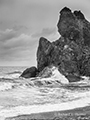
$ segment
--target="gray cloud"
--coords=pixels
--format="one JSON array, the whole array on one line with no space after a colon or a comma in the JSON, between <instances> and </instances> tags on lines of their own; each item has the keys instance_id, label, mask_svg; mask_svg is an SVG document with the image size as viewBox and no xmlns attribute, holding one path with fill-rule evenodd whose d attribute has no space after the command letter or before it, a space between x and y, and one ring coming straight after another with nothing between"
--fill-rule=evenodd
<instances>
[{"instance_id":1,"label":"gray cloud","mask_svg":"<svg viewBox=\"0 0 90 120\"><path fill-rule=\"evenodd\" d=\"M10 4L14 3L14 0L0 0L0 5L12 5Z\"/></svg>"},{"instance_id":2,"label":"gray cloud","mask_svg":"<svg viewBox=\"0 0 90 120\"><path fill-rule=\"evenodd\" d=\"M20 36L12 38L13 39L10 39L4 43L4 47L7 48L11 48L22 47L26 46L25 47L31 44L32 41L30 40L31 38L31 36L25 34L21 34Z\"/></svg>"},{"instance_id":3,"label":"gray cloud","mask_svg":"<svg viewBox=\"0 0 90 120\"><path fill-rule=\"evenodd\" d=\"M12 28L16 31L24 29L27 30L28 28L26 26L20 25L16 25Z\"/></svg>"},{"instance_id":4,"label":"gray cloud","mask_svg":"<svg viewBox=\"0 0 90 120\"><path fill-rule=\"evenodd\" d=\"M13 38L17 36L19 34L15 33L17 32L12 29L7 29L4 31L0 31L0 41L5 42L5 41Z\"/></svg>"},{"instance_id":5,"label":"gray cloud","mask_svg":"<svg viewBox=\"0 0 90 120\"><path fill-rule=\"evenodd\" d=\"M13 30L7 29L4 31L0 31L0 35L2 36L0 39L0 62L2 65L2 61L6 63L9 62L11 62L11 64L16 61L17 61L17 65L19 61L20 62L27 61L27 62L31 60L29 59L31 58L30 55L31 53L32 57L31 61L33 59L34 59L33 61L35 62L35 57L34 53L33 56L32 53L33 51L35 54L35 50L37 43L35 39L32 40L31 35L24 34L24 33L17 36L16 32ZM12 34L15 33L14 35Z\"/></svg>"},{"instance_id":6,"label":"gray cloud","mask_svg":"<svg viewBox=\"0 0 90 120\"><path fill-rule=\"evenodd\" d=\"M38 37L45 36L49 36L56 33L56 28L43 28L41 32L38 32L32 35L32 37Z\"/></svg>"}]
</instances>

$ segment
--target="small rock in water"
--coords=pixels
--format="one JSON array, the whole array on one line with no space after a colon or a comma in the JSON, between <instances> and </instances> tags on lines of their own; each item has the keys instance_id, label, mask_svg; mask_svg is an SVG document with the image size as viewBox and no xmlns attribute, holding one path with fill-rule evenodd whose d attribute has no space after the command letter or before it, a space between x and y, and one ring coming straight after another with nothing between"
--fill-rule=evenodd
<instances>
[{"instance_id":1,"label":"small rock in water","mask_svg":"<svg viewBox=\"0 0 90 120\"><path fill-rule=\"evenodd\" d=\"M20 78L21 77L27 78L36 77L36 75L38 71L36 67L30 67L32 68L28 68L21 74Z\"/></svg>"}]
</instances>

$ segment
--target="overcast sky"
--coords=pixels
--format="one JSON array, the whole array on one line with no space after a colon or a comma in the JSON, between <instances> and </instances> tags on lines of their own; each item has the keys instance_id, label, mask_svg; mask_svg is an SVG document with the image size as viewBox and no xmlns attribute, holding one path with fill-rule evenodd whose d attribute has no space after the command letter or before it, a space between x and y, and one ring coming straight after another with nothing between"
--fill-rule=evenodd
<instances>
[{"instance_id":1,"label":"overcast sky","mask_svg":"<svg viewBox=\"0 0 90 120\"><path fill-rule=\"evenodd\" d=\"M13 66L29 66L36 65L36 51L38 46L38 42L40 37L43 36L50 40L51 41L55 40L59 38L59 35L57 31L57 27L56 27L59 17L59 12L62 8L66 6L69 7L73 10L80 10L84 13L86 18L89 20L90 20L90 0L0 0L0 65L8 66L12 65Z\"/></svg>"}]
</instances>

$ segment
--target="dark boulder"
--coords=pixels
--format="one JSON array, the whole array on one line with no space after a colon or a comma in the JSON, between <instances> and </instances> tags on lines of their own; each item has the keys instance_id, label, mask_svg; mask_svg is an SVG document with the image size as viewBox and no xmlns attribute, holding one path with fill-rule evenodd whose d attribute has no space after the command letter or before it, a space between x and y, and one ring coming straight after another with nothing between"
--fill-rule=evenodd
<instances>
[{"instance_id":1,"label":"dark boulder","mask_svg":"<svg viewBox=\"0 0 90 120\"><path fill-rule=\"evenodd\" d=\"M69 81L70 82L77 82L81 80L82 78L80 76L74 75L67 75L66 77Z\"/></svg>"},{"instance_id":2,"label":"dark boulder","mask_svg":"<svg viewBox=\"0 0 90 120\"><path fill-rule=\"evenodd\" d=\"M35 77L36 77L38 71L36 67L31 67L29 68L28 68L22 73L20 77L28 78Z\"/></svg>"}]
</instances>

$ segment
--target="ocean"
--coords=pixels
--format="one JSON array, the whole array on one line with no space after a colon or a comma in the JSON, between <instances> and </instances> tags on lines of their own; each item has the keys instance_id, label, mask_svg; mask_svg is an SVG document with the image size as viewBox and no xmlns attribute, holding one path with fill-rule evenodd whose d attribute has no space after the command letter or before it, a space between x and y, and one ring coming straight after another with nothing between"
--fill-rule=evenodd
<instances>
[{"instance_id":1,"label":"ocean","mask_svg":"<svg viewBox=\"0 0 90 120\"><path fill-rule=\"evenodd\" d=\"M29 114L34 113L38 113L54 111L59 111L68 110L81 107L89 106L90 102L90 79L87 77L84 76L82 77L85 78L78 82L70 83L68 81L62 74L59 74L56 68L53 71L54 76L46 78L42 78L40 77L27 79L23 78L20 77L21 73L28 67L6 67L1 66L0 69L0 120L5 120L5 118L12 117L19 115Z\"/></svg>"}]
</instances>

